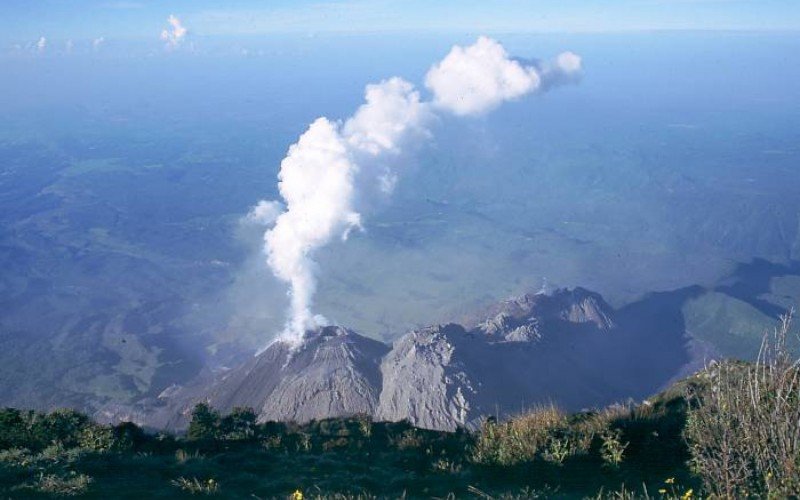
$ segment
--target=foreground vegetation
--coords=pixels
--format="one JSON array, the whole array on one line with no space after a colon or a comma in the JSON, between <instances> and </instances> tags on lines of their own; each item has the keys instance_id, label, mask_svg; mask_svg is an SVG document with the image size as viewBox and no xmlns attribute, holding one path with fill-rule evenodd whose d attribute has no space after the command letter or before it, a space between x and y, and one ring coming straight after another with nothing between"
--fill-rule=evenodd
<instances>
[{"instance_id":1,"label":"foreground vegetation","mask_svg":"<svg viewBox=\"0 0 800 500\"><path fill-rule=\"evenodd\" d=\"M567 415L552 407L540 408L506 422L486 421L479 431L439 432L415 428L407 423L373 422L363 417L317 421L302 425L272 422L259 424L251 409L238 409L223 417L204 404L196 406L186 437L148 433L130 423L110 427L96 424L80 413L65 409L46 414L10 409L0 410L0 497L85 496L95 498L151 498L202 495L248 498L372 498L377 497L478 498L727 498L794 497L800 490L800 374L786 347L788 319L774 337L767 337L757 364L729 362L716 364L641 405L620 405L600 411Z\"/></svg>"}]
</instances>

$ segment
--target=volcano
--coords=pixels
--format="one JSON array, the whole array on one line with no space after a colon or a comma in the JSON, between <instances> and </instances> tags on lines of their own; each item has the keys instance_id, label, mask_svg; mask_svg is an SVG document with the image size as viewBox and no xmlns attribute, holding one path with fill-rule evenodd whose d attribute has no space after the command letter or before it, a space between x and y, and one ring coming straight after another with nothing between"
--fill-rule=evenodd
<instances>
[{"instance_id":1,"label":"volcano","mask_svg":"<svg viewBox=\"0 0 800 500\"><path fill-rule=\"evenodd\" d=\"M203 381L171 392L163 397L171 414L166 427L179 428L185 426L194 404L205 401L224 414L237 407L253 407L260 421L304 421L361 414L388 421L407 420L415 426L444 430L477 426L487 416L503 418L543 404L553 404L570 411L603 406L632 398L644 398L665 386L693 362L692 345L681 323L662 321L649 311L645 322L639 308L612 309L599 294L581 288L557 290L550 294L527 294L495 305L464 324L449 323L409 331L390 346L336 325L308 331L299 346L278 341L239 367L229 370L211 382Z\"/></svg>"}]
</instances>

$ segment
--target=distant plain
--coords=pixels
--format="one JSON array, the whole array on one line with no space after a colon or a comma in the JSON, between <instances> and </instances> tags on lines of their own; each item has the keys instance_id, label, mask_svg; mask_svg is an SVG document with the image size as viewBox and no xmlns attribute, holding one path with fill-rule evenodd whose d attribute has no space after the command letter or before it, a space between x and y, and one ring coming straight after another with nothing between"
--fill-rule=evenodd
<instances>
[{"instance_id":1,"label":"distant plain","mask_svg":"<svg viewBox=\"0 0 800 500\"><path fill-rule=\"evenodd\" d=\"M369 336L391 340L414 326L464 319L497 300L542 288L582 286L598 292L617 308L640 300L649 293L700 289L676 296L689 333L729 356L753 357L762 331L800 299L800 68L787 59L800 48L797 35L687 32L614 35L497 36L515 56L545 58L567 48L583 55L586 73L581 83L526 100L482 118L434 124L432 138L404 158L399 183L391 198L374 201L362 231L321 251L318 311L327 318ZM276 173L287 148L316 116L347 117L362 99L363 84L398 74L418 84L429 63L469 36L404 39L329 36L305 39L205 41L209 51L152 58L119 48L104 55L27 59L3 56L13 78L0 80L0 377L0 404L33 407L66 405L89 408L108 402L129 402L195 376L203 367L231 366L271 340L285 319L286 289L270 275L260 250L262 229L241 221L251 206L261 198L276 199ZM250 47L247 54L221 56L222 47Z\"/></svg>"}]
</instances>

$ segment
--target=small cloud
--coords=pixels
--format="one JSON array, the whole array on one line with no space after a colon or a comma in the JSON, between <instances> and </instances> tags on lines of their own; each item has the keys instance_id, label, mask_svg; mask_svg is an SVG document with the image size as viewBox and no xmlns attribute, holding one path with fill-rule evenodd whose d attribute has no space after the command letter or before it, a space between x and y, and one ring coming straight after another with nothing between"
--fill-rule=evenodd
<instances>
[{"instance_id":1,"label":"small cloud","mask_svg":"<svg viewBox=\"0 0 800 500\"><path fill-rule=\"evenodd\" d=\"M42 52L45 50L47 45L47 41L46 37L42 36L41 36L37 42L36 44L36 48L38 52Z\"/></svg>"},{"instance_id":2,"label":"small cloud","mask_svg":"<svg viewBox=\"0 0 800 500\"><path fill-rule=\"evenodd\" d=\"M284 211L283 205L279 202L262 200L257 205L253 207L247 215L245 220L248 222L261 225L272 225L276 220Z\"/></svg>"},{"instance_id":3,"label":"small cloud","mask_svg":"<svg viewBox=\"0 0 800 500\"><path fill-rule=\"evenodd\" d=\"M556 59L556 65L561 71L567 74L574 74L580 72L582 67L582 58L578 55L570 51L566 51L558 55Z\"/></svg>"},{"instance_id":4,"label":"small cloud","mask_svg":"<svg viewBox=\"0 0 800 500\"><path fill-rule=\"evenodd\" d=\"M105 41L105 37L104 39L103 35L92 40L92 47L94 51L98 51L104 43Z\"/></svg>"},{"instance_id":5,"label":"small cloud","mask_svg":"<svg viewBox=\"0 0 800 500\"><path fill-rule=\"evenodd\" d=\"M501 44L490 38L482 36L471 46L454 46L448 55L441 61L430 69L426 76L425 85L434 93L436 106L460 116L479 114L491 110L506 101L513 100L538 89L540 85L540 74L537 68L524 66L510 57Z\"/></svg>"},{"instance_id":6,"label":"small cloud","mask_svg":"<svg viewBox=\"0 0 800 500\"><path fill-rule=\"evenodd\" d=\"M180 20L176 16L171 14L167 20L170 26L162 31L161 35L161 39L166 42L168 48L172 49L176 48L183 43L188 31L182 24Z\"/></svg>"}]
</instances>

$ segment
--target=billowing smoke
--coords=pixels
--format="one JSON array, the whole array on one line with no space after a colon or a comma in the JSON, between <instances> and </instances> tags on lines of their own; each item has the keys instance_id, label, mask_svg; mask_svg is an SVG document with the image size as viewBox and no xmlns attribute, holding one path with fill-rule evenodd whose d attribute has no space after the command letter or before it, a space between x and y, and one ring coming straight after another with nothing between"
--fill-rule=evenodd
<instances>
[{"instance_id":1,"label":"billowing smoke","mask_svg":"<svg viewBox=\"0 0 800 500\"><path fill-rule=\"evenodd\" d=\"M455 46L443 60L432 67L426 75L425 84L434 94L434 105L448 110L460 116L486 112L496 107L505 101L516 99L537 89L541 81L539 73L535 67L524 67L518 62L510 59L504 48L498 42L486 37L481 37L472 45L467 47Z\"/></svg>"},{"instance_id":2,"label":"billowing smoke","mask_svg":"<svg viewBox=\"0 0 800 500\"><path fill-rule=\"evenodd\" d=\"M399 173L390 167L391 157L399 155L408 143L430 134L427 126L437 111L446 111L458 116L474 115L486 112L506 101L517 99L543 87L543 81L566 81L580 73L580 57L566 52L545 67L526 66L510 58L503 47L492 39L481 37L471 46L453 48L445 58L429 70L424 83L433 95L432 101L423 101L411 83L396 77L365 87L365 102L343 124L322 117L313 122L289 150L280 167L278 188L284 203L262 200L248 213L247 220L271 226L264 235L267 262L276 277L289 284L291 303L290 317L280 338L293 344L302 340L305 331L325 323L325 319L312 313L312 301L316 288L316 272L315 251L337 238L346 240L351 231L362 229L362 215L357 204L368 189L388 194L393 188Z\"/></svg>"},{"instance_id":3,"label":"billowing smoke","mask_svg":"<svg viewBox=\"0 0 800 500\"><path fill-rule=\"evenodd\" d=\"M402 141L411 134L423 131L426 109L412 85L399 78L394 78L368 86L365 93L366 102L343 124L324 118L317 119L291 148L282 163L279 175L279 190L287 208L283 213L275 202L261 202L247 215L250 220L267 223L274 221L274 226L265 235L268 264L278 278L291 284L291 317L285 333L289 339L299 339L306 329L325 320L311 314L311 300L316 288L314 251L337 237L346 239L351 230L361 228L361 218L355 207L357 177L374 178L379 190L390 191L393 183L390 172L382 170L374 160L383 155L399 153Z\"/></svg>"},{"instance_id":4,"label":"billowing smoke","mask_svg":"<svg viewBox=\"0 0 800 500\"><path fill-rule=\"evenodd\" d=\"M161 32L161 39L166 42L167 48L172 49L176 48L182 44L187 34L187 30L176 16L171 14L167 21L170 26Z\"/></svg>"}]
</instances>

